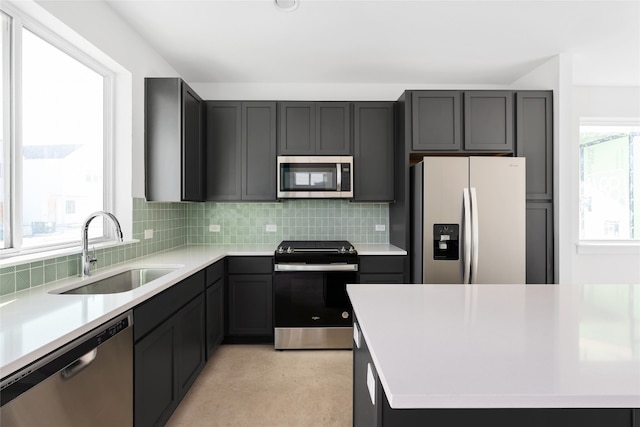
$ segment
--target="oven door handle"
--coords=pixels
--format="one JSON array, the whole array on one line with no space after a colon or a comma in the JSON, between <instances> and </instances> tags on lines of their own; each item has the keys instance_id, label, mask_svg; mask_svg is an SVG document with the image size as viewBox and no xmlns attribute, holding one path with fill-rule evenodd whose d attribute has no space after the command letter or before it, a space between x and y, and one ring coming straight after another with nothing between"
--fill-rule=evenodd
<instances>
[{"instance_id":1,"label":"oven door handle","mask_svg":"<svg viewBox=\"0 0 640 427\"><path fill-rule=\"evenodd\" d=\"M274 264L274 272L293 272L302 271L325 272L352 272L358 271L358 264Z\"/></svg>"}]
</instances>

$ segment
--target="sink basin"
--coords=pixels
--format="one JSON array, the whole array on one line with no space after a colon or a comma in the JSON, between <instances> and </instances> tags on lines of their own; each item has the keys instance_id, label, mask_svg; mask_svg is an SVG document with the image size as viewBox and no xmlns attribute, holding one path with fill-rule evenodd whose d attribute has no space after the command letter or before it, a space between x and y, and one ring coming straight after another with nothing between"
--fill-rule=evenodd
<instances>
[{"instance_id":1,"label":"sink basin","mask_svg":"<svg viewBox=\"0 0 640 427\"><path fill-rule=\"evenodd\" d=\"M104 294L119 293L129 291L144 285L171 272L176 270L176 268L133 268L122 272L67 291L61 292L63 294Z\"/></svg>"}]
</instances>

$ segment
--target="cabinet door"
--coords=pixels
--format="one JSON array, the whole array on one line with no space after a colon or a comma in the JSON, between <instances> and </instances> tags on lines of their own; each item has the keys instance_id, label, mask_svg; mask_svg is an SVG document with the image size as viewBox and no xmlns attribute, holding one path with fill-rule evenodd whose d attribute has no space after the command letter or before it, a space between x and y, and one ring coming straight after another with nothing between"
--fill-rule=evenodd
<instances>
[{"instance_id":1,"label":"cabinet door","mask_svg":"<svg viewBox=\"0 0 640 427\"><path fill-rule=\"evenodd\" d=\"M469 91L464 93L464 150L472 151L514 152L513 135L513 91Z\"/></svg>"},{"instance_id":2,"label":"cabinet door","mask_svg":"<svg viewBox=\"0 0 640 427\"><path fill-rule=\"evenodd\" d=\"M183 82L182 87L182 105L183 103L182 127L182 199L188 201L200 201L204 200L203 155L203 140L202 133L203 123L203 104L200 98L187 84Z\"/></svg>"},{"instance_id":3,"label":"cabinet door","mask_svg":"<svg viewBox=\"0 0 640 427\"><path fill-rule=\"evenodd\" d=\"M273 335L272 309L272 276L264 274L240 274L238 275L228 275L229 335Z\"/></svg>"},{"instance_id":4,"label":"cabinet door","mask_svg":"<svg viewBox=\"0 0 640 427\"><path fill-rule=\"evenodd\" d=\"M175 372L179 398L181 399L194 381L204 366L205 362L205 319L204 296L201 294L184 307L174 316L176 344L176 365Z\"/></svg>"},{"instance_id":5,"label":"cabinet door","mask_svg":"<svg viewBox=\"0 0 640 427\"><path fill-rule=\"evenodd\" d=\"M461 99L461 93L456 91L417 91L412 93L412 150L417 151L459 151L461 147L462 114Z\"/></svg>"},{"instance_id":6,"label":"cabinet door","mask_svg":"<svg viewBox=\"0 0 640 427\"><path fill-rule=\"evenodd\" d=\"M552 203L528 202L526 206L526 282L529 284L545 284L554 282L554 276L553 205Z\"/></svg>"},{"instance_id":7,"label":"cabinet door","mask_svg":"<svg viewBox=\"0 0 640 427\"><path fill-rule=\"evenodd\" d=\"M148 201L176 202L186 200L201 201L203 197L202 134L201 99L180 78L145 78L145 115L144 119L145 133L145 196Z\"/></svg>"},{"instance_id":8,"label":"cabinet door","mask_svg":"<svg viewBox=\"0 0 640 427\"><path fill-rule=\"evenodd\" d=\"M147 426L164 425L177 405L178 399L178 392L174 377L174 350L175 344L173 322L167 321L137 343L134 348L134 417L136 426Z\"/></svg>"},{"instance_id":9,"label":"cabinet door","mask_svg":"<svg viewBox=\"0 0 640 427\"><path fill-rule=\"evenodd\" d=\"M393 103L387 102L355 102L354 110L354 201L362 202L385 201L394 201L394 128Z\"/></svg>"},{"instance_id":10,"label":"cabinet door","mask_svg":"<svg viewBox=\"0 0 640 427\"><path fill-rule=\"evenodd\" d=\"M553 145L553 136L552 91L526 91L516 93L516 137L517 155L526 158L526 196L528 200L551 200L553 196L553 159L552 155Z\"/></svg>"},{"instance_id":11,"label":"cabinet door","mask_svg":"<svg viewBox=\"0 0 640 427\"><path fill-rule=\"evenodd\" d=\"M205 102L206 112L206 201L241 201L242 159L241 154L242 118L240 102L228 102L209 101Z\"/></svg>"},{"instance_id":12,"label":"cabinet door","mask_svg":"<svg viewBox=\"0 0 640 427\"><path fill-rule=\"evenodd\" d=\"M276 201L276 102L242 102L242 200L253 201Z\"/></svg>"},{"instance_id":13,"label":"cabinet door","mask_svg":"<svg viewBox=\"0 0 640 427\"><path fill-rule=\"evenodd\" d=\"M350 111L348 102L315 102L316 126L316 137L315 154L320 155L351 155L350 126Z\"/></svg>"},{"instance_id":14,"label":"cabinet door","mask_svg":"<svg viewBox=\"0 0 640 427\"><path fill-rule=\"evenodd\" d=\"M282 102L278 104L279 122L278 146L280 155L313 155L315 152L315 139L316 135L315 128L315 103L311 102Z\"/></svg>"},{"instance_id":15,"label":"cabinet door","mask_svg":"<svg viewBox=\"0 0 640 427\"><path fill-rule=\"evenodd\" d=\"M224 310L224 279L220 279L206 289L206 333L207 359L211 356L222 341L224 337L224 321L225 317Z\"/></svg>"}]
</instances>

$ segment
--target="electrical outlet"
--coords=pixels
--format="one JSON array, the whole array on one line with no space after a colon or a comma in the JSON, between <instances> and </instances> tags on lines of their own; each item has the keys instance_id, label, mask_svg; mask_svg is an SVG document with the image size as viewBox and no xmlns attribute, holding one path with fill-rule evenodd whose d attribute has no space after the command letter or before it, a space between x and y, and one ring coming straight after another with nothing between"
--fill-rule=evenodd
<instances>
[{"instance_id":1,"label":"electrical outlet","mask_svg":"<svg viewBox=\"0 0 640 427\"><path fill-rule=\"evenodd\" d=\"M277 225L275 224L266 224L265 227L265 231L268 232L277 232Z\"/></svg>"},{"instance_id":2,"label":"electrical outlet","mask_svg":"<svg viewBox=\"0 0 640 427\"><path fill-rule=\"evenodd\" d=\"M144 239L149 239L153 238L153 229L148 229L144 230Z\"/></svg>"},{"instance_id":3,"label":"electrical outlet","mask_svg":"<svg viewBox=\"0 0 640 427\"><path fill-rule=\"evenodd\" d=\"M220 232L221 230L221 226L218 224L210 224L209 227L209 231L212 232Z\"/></svg>"},{"instance_id":4,"label":"electrical outlet","mask_svg":"<svg viewBox=\"0 0 640 427\"><path fill-rule=\"evenodd\" d=\"M386 228L385 224L376 224L375 227L375 231L378 232L383 232L387 229Z\"/></svg>"}]
</instances>

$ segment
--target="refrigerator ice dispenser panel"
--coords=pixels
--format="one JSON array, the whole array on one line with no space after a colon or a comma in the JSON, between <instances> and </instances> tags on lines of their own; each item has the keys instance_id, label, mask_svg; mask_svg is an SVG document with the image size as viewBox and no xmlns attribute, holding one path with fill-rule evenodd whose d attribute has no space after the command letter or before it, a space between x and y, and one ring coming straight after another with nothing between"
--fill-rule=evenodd
<instances>
[{"instance_id":1,"label":"refrigerator ice dispenser panel","mask_svg":"<svg viewBox=\"0 0 640 427\"><path fill-rule=\"evenodd\" d=\"M433 256L434 260L459 260L459 224L433 224Z\"/></svg>"}]
</instances>

